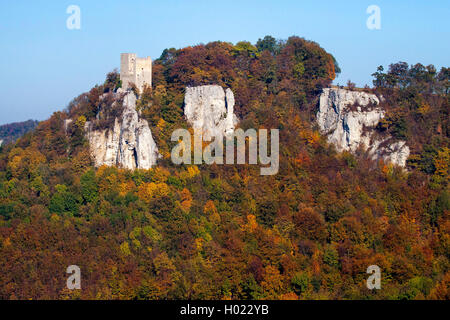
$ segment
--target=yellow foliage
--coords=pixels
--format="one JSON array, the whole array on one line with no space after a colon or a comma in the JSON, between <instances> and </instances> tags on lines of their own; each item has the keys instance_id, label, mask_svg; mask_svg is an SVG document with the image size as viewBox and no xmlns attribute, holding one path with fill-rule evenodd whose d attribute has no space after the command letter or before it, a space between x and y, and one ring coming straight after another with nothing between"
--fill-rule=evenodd
<instances>
[{"instance_id":1,"label":"yellow foliage","mask_svg":"<svg viewBox=\"0 0 450 320\"><path fill-rule=\"evenodd\" d=\"M138 249L142 248L141 247L141 244L139 240L135 239L133 240L132 241L133 245Z\"/></svg>"},{"instance_id":2,"label":"yellow foliage","mask_svg":"<svg viewBox=\"0 0 450 320\"><path fill-rule=\"evenodd\" d=\"M88 149L86 149L78 152L72 159L72 164L74 168L75 172L80 173L84 172L86 168L90 166L91 164L91 158L90 153Z\"/></svg>"},{"instance_id":3,"label":"yellow foliage","mask_svg":"<svg viewBox=\"0 0 450 320\"><path fill-rule=\"evenodd\" d=\"M209 221L212 223L217 225L218 224L221 222L221 218L218 212L217 211L213 213L209 216Z\"/></svg>"},{"instance_id":4,"label":"yellow foliage","mask_svg":"<svg viewBox=\"0 0 450 320\"><path fill-rule=\"evenodd\" d=\"M161 130L165 127L166 123L164 120L165 119L160 118L157 124L157 127Z\"/></svg>"},{"instance_id":5,"label":"yellow foliage","mask_svg":"<svg viewBox=\"0 0 450 320\"><path fill-rule=\"evenodd\" d=\"M54 222L60 221L61 218L60 217L58 214L55 213L51 215L50 220Z\"/></svg>"},{"instance_id":6,"label":"yellow foliage","mask_svg":"<svg viewBox=\"0 0 450 320\"><path fill-rule=\"evenodd\" d=\"M204 214L208 215L208 217L209 221L217 225L221 220L221 218L215 205L213 201L210 200L206 202L206 203L203 210L204 212Z\"/></svg>"},{"instance_id":7,"label":"yellow foliage","mask_svg":"<svg viewBox=\"0 0 450 320\"><path fill-rule=\"evenodd\" d=\"M128 193L132 191L135 187L135 185L133 181L131 179L130 181L122 182L119 187L119 193L121 196L125 196Z\"/></svg>"},{"instance_id":8,"label":"yellow foliage","mask_svg":"<svg viewBox=\"0 0 450 320\"><path fill-rule=\"evenodd\" d=\"M155 89L154 96L155 94L155 98L157 98L159 100L163 98L167 95L167 92L165 86L161 85L158 85Z\"/></svg>"},{"instance_id":9,"label":"yellow foliage","mask_svg":"<svg viewBox=\"0 0 450 320\"><path fill-rule=\"evenodd\" d=\"M247 215L247 223L244 225L242 227L244 231L247 231L251 233L254 232L258 225L256 221L256 216L252 214L248 214L250 215Z\"/></svg>"},{"instance_id":10,"label":"yellow foliage","mask_svg":"<svg viewBox=\"0 0 450 320\"><path fill-rule=\"evenodd\" d=\"M152 182L148 183L144 183L139 186L138 191L138 197L147 202L149 202L154 199L159 198L163 196L167 196L170 192L170 190L167 184L163 183L155 183Z\"/></svg>"},{"instance_id":11,"label":"yellow foliage","mask_svg":"<svg viewBox=\"0 0 450 320\"><path fill-rule=\"evenodd\" d=\"M165 168L161 167L157 167L154 169L153 176L153 180L156 182L161 182L159 183L166 182L169 176L170 176L170 172Z\"/></svg>"},{"instance_id":12,"label":"yellow foliage","mask_svg":"<svg viewBox=\"0 0 450 320\"><path fill-rule=\"evenodd\" d=\"M34 174L39 165L46 162L46 157L36 149L32 147L28 147L27 149L15 148L10 152L9 157L8 167L14 177L18 177L21 175L29 173Z\"/></svg>"},{"instance_id":13,"label":"yellow foliage","mask_svg":"<svg viewBox=\"0 0 450 320\"><path fill-rule=\"evenodd\" d=\"M265 266L264 279L261 283L261 286L264 291L268 296L269 299L275 299L282 290L283 286L283 280L281 275L279 271L276 267L270 265L266 267Z\"/></svg>"},{"instance_id":14,"label":"yellow foliage","mask_svg":"<svg viewBox=\"0 0 450 320\"><path fill-rule=\"evenodd\" d=\"M435 174L444 177L448 177L449 173L448 174L448 169L450 161L450 149L446 147L443 148L443 149L439 151L437 156L434 160L434 164L436 168Z\"/></svg>"},{"instance_id":15,"label":"yellow foliage","mask_svg":"<svg viewBox=\"0 0 450 320\"><path fill-rule=\"evenodd\" d=\"M203 238L196 238L195 240L195 244L197 251L202 251L203 247L203 245L205 241Z\"/></svg>"},{"instance_id":16,"label":"yellow foliage","mask_svg":"<svg viewBox=\"0 0 450 320\"><path fill-rule=\"evenodd\" d=\"M164 150L160 150L160 153L164 159L170 159L171 157L171 153L168 151Z\"/></svg>"},{"instance_id":17,"label":"yellow foliage","mask_svg":"<svg viewBox=\"0 0 450 320\"><path fill-rule=\"evenodd\" d=\"M330 80L334 80L336 78L335 67L334 61L331 55L328 55L328 60L326 65L326 69L328 74L328 76Z\"/></svg>"},{"instance_id":18,"label":"yellow foliage","mask_svg":"<svg viewBox=\"0 0 450 320\"><path fill-rule=\"evenodd\" d=\"M181 193L181 207L184 212L188 212L190 209L193 201L192 196L190 192L187 188L184 188Z\"/></svg>"},{"instance_id":19,"label":"yellow foliage","mask_svg":"<svg viewBox=\"0 0 450 320\"><path fill-rule=\"evenodd\" d=\"M19 172L20 166L22 162L22 157L18 155L13 157L12 158L8 163L8 166L13 176L15 177L19 175Z\"/></svg>"},{"instance_id":20,"label":"yellow foliage","mask_svg":"<svg viewBox=\"0 0 450 320\"><path fill-rule=\"evenodd\" d=\"M307 128L302 128L304 129L300 130L300 138L306 140L307 142L308 143L315 146L316 145L320 142L320 135L318 131L311 131L311 130Z\"/></svg>"},{"instance_id":21,"label":"yellow foliage","mask_svg":"<svg viewBox=\"0 0 450 320\"><path fill-rule=\"evenodd\" d=\"M85 116L83 115L82 115L76 120L75 125L79 128L84 128L84 126L87 120Z\"/></svg>"},{"instance_id":22,"label":"yellow foliage","mask_svg":"<svg viewBox=\"0 0 450 320\"><path fill-rule=\"evenodd\" d=\"M192 165L192 166L187 167L187 170L180 173L179 177L183 180L191 179L196 176L200 174L200 171L196 165Z\"/></svg>"},{"instance_id":23,"label":"yellow foliage","mask_svg":"<svg viewBox=\"0 0 450 320\"><path fill-rule=\"evenodd\" d=\"M177 270L173 262L173 259L169 258L169 257L166 252L162 252L155 257L153 261L155 271L156 271L157 276L159 276L165 273L172 273Z\"/></svg>"},{"instance_id":24,"label":"yellow foliage","mask_svg":"<svg viewBox=\"0 0 450 320\"><path fill-rule=\"evenodd\" d=\"M116 190L119 185L119 180L117 175L116 174L112 174L108 176L103 180L99 183L99 187L102 192L108 190Z\"/></svg>"},{"instance_id":25,"label":"yellow foliage","mask_svg":"<svg viewBox=\"0 0 450 320\"><path fill-rule=\"evenodd\" d=\"M109 166L104 165L100 166L97 170L97 174L96 172L97 179L98 178L104 175L105 170L109 168L107 167Z\"/></svg>"},{"instance_id":26,"label":"yellow foliage","mask_svg":"<svg viewBox=\"0 0 450 320\"><path fill-rule=\"evenodd\" d=\"M128 256L131 255L131 252L128 242L123 242L120 246L120 251L124 256Z\"/></svg>"},{"instance_id":27,"label":"yellow foliage","mask_svg":"<svg viewBox=\"0 0 450 320\"><path fill-rule=\"evenodd\" d=\"M205 205L203 210L205 214L210 214L217 213L217 210L213 201L212 200L208 200Z\"/></svg>"},{"instance_id":28,"label":"yellow foliage","mask_svg":"<svg viewBox=\"0 0 450 320\"><path fill-rule=\"evenodd\" d=\"M320 140L320 136L319 132L315 131L311 134L311 135L308 140L309 143L313 145L317 145L318 144Z\"/></svg>"},{"instance_id":29,"label":"yellow foliage","mask_svg":"<svg viewBox=\"0 0 450 320\"><path fill-rule=\"evenodd\" d=\"M190 178L192 178L200 174L200 172L197 166L195 165L191 166L190 165L187 169L188 173Z\"/></svg>"}]
</instances>

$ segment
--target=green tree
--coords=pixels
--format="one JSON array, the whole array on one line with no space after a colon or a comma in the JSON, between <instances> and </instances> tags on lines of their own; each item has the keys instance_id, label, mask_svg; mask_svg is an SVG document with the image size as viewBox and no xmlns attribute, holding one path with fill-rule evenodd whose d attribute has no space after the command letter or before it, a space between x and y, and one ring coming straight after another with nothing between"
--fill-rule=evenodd
<instances>
[{"instance_id":1,"label":"green tree","mask_svg":"<svg viewBox=\"0 0 450 320\"><path fill-rule=\"evenodd\" d=\"M96 179L94 169L90 169L84 173L81 177L80 179L81 187L81 193L84 200L87 203L96 201L98 197L98 187Z\"/></svg>"},{"instance_id":2,"label":"green tree","mask_svg":"<svg viewBox=\"0 0 450 320\"><path fill-rule=\"evenodd\" d=\"M258 39L256 46L259 52L266 50L275 55L279 53L281 45L279 41L278 41L273 37L269 35L267 35L262 39Z\"/></svg>"},{"instance_id":3,"label":"green tree","mask_svg":"<svg viewBox=\"0 0 450 320\"><path fill-rule=\"evenodd\" d=\"M56 191L51 199L49 208L51 212L60 214L67 213L71 213L69 214L74 215L78 214L79 204L74 194L69 191L67 185L56 185L55 187Z\"/></svg>"},{"instance_id":4,"label":"green tree","mask_svg":"<svg viewBox=\"0 0 450 320\"><path fill-rule=\"evenodd\" d=\"M308 288L310 283L310 279L309 275L305 272L297 272L293 277L291 281L291 285L295 293L299 295L307 291Z\"/></svg>"}]
</instances>

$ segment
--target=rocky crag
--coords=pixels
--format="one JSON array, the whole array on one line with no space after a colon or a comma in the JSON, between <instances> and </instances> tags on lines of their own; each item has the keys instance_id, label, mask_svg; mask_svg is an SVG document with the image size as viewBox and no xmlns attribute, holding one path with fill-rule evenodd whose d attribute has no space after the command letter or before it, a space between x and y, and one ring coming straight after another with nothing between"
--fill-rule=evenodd
<instances>
[{"instance_id":1,"label":"rocky crag","mask_svg":"<svg viewBox=\"0 0 450 320\"><path fill-rule=\"evenodd\" d=\"M128 169L149 169L156 165L157 160L160 156L147 121L141 117L136 109L136 95L132 92L119 89L114 95L114 101L110 108L114 108L123 100L123 106L121 115L115 117L106 128L99 128L96 124L99 119L86 122L85 127L86 136L89 142L90 153L96 167L104 165L111 166L116 166ZM206 86L190 87L186 88L184 113L187 121L193 128L201 131L205 142L213 137L224 136L232 134L238 121L233 112L235 102L233 92L229 89L225 90L217 85L204 85ZM65 123L66 131L72 122L69 118ZM99 110L98 118L103 111ZM101 99L107 98L105 94Z\"/></svg>"},{"instance_id":2,"label":"rocky crag","mask_svg":"<svg viewBox=\"0 0 450 320\"><path fill-rule=\"evenodd\" d=\"M347 150L353 152L362 147L372 159L382 158L383 160L400 166L405 167L410 151L405 141L392 141L392 137L388 136L381 137L375 134L375 128L379 121L385 116L385 112L378 106L380 102L376 95L357 91L353 91L337 88L325 88L319 98L319 110L317 114L317 120L321 133L328 135L328 141L336 146L337 151Z\"/></svg>"},{"instance_id":3,"label":"rocky crag","mask_svg":"<svg viewBox=\"0 0 450 320\"><path fill-rule=\"evenodd\" d=\"M85 127L86 135L89 141L91 155L97 167L103 165L112 166L116 166L128 169L149 169L156 164L157 160L160 156L147 121L140 116L136 109L136 97L134 93L130 91L124 93L120 91L114 94L116 99L114 103L118 103L120 97L123 95L123 109L121 117L115 117L113 126L105 129L96 129L93 122L86 122Z\"/></svg>"},{"instance_id":4,"label":"rocky crag","mask_svg":"<svg viewBox=\"0 0 450 320\"><path fill-rule=\"evenodd\" d=\"M202 131L203 139L209 141L212 137L225 136L232 134L238 121L233 111L235 102L232 90L228 88L224 91L223 87L216 85L203 85L205 86L190 87L186 88L184 113L187 121L194 129Z\"/></svg>"}]
</instances>

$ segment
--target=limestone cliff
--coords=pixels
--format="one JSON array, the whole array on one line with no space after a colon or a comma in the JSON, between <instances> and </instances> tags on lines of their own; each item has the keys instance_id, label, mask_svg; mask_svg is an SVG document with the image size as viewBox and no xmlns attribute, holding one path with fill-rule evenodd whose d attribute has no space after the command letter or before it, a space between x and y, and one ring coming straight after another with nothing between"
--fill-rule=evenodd
<instances>
[{"instance_id":1,"label":"limestone cliff","mask_svg":"<svg viewBox=\"0 0 450 320\"><path fill-rule=\"evenodd\" d=\"M232 134L238 121L233 112L235 102L232 90L227 88L225 92L222 87L217 85L207 85L203 86L191 87L186 88L184 113L188 122L195 129L201 129L205 140L208 140L212 137Z\"/></svg>"},{"instance_id":2,"label":"limestone cliff","mask_svg":"<svg viewBox=\"0 0 450 320\"><path fill-rule=\"evenodd\" d=\"M317 120L321 133L328 135L328 141L336 146L338 151L348 150L354 153L360 146L367 151L371 159L383 158L384 160L404 167L410 152L409 148L404 141L391 142L391 137L376 137L374 128L386 113L378 106L380 101L376 95L363 92L353 91L335 88L325 88L319 98L319 110L317 114Z\"/></svg>"},{"instance_id":3,"label":"limestone cliff","mask_svg":"<svg viewBox=\"0 0 450 320\"><path fill-rule=\"evenodd\" d=\"M93 122L86 122L85 128L90 147L90 151L96 166L106 165L109 166L117 166L129 169L148 169L155 165L159 155L158 150L147 121L141 118L136 110L136 95L132 92L126 92L123 98L123 109L121 117L115 117L112 126L104 129L96 129ZM118 92L116 96L121 95ZM113 102L118 104L118 101Z\"/></svg>"}]
</instances>

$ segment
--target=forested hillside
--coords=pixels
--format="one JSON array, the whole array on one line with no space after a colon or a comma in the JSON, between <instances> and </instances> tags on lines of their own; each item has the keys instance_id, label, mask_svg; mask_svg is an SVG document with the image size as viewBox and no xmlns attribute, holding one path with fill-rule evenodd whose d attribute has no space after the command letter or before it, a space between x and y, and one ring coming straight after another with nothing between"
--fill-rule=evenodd
<instances>
[{"instance_id":1,"label":"forested hillside","mask_svg":"<svg viewBox=\"0 0 450 320\"><path fill-rule=\"evenodd\" d=\"M28 120L28 121L12 123L3 125L0 126L0 140L3 140L3 144L13 142L26 133L32 130L38 125L38 121L32 120Z\"/></svg>"},{"instance_id":2,"label":"forested hillside","mask_svg":"<svg viewBox=\"0 0 450 320\"><path fill-rule=\"evenodd\" d=\"M84 131L85 121L97 121L98 126L108 126L112 115L120 114L120 110L109 110L99 96L121 87L117 72L108 74L105 82L73 100L66 110L58 112L16 142L0 148L0 299L366 299L450 299L449 140L449 69L436 70L433 66L392 64L385 73L381 67L374 74L374 87L365 89L384 97L382 105L389 115L378 124L378 130L406 140L412 150L407 170L367 159L363 154L338 153L319 133L314 120L321 89L330 85L340 71L336 60L316 43L294 36L283 42L268 36L254 44L215 42L179 49L166 49L153 65L153 86L141 93L138 108L149 123L162 157L154 169L130 171L114 167L93 168ZM216 84L233 89L236 100L235 110L241 128L278 128L280 132L280 170L275 176L261 176L259 165L175 165L170 162L171 134L175 128L189 128L183 117L183 102L185 86ZM78 264L82 275L82 290L66 290L66 267ZM372 290L366 288L367 268L378 264L382 273L382 290ZM71 129L66 131L63 120L74 119ZM100 109L108 112L97 117Z\"/></svg>"}]
</instances>

